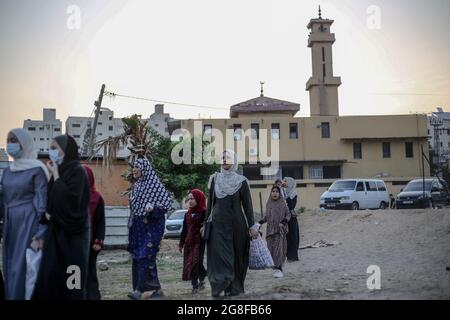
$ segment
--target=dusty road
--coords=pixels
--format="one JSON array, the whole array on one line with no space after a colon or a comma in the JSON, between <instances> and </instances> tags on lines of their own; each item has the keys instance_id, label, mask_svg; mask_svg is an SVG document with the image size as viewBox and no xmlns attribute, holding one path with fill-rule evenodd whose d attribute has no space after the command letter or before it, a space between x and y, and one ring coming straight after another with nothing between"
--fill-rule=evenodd
<instances>
[{"instance_id":1,"label":"dusty road","mask_svg":"<svg viewBox=\"0 0 450 320\"><path fill-rule=\"evenodd\" d=\"M307 211L299 216L301 239L301 247L323 240L333 246L304 249L300 250L300 261L285 264L285 277L281 279L274 279L271 270L257 271L249 270L246 283L246 293L238 299L450 299L450 272L445 269L450 266L450 209L436 210L332 211ZM181 281L182 255L177 251L177 240L164 240L158 262L161 280L167 299L210 299L208 284L205 291L195 296L191 295L190 283ZM126 295L130 291L131 267L127 253L123 251L106 251L98 259L108 261L109 270L99 272L103 299L127 299ZM379 266L381 273L381 290L371 290L367 289L367 268L371 265Z\"/></svg>"}]
</instances>

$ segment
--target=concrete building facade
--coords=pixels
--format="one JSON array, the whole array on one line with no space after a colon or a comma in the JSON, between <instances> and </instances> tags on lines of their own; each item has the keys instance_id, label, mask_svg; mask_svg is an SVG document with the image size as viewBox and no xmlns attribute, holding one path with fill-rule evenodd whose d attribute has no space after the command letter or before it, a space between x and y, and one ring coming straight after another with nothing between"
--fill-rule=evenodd
<instances>
[{"instance_id":1,"label":"concrete building facade","mask_svg":"<svg viewBox=\"0 0 450 320\"><path fill-rule=\"evenodd\" d=\"M450 112L445 112L442 108L438 108L437 112L433 112L432 114L428 119L428 134L430 137L430 145L435 155L434 159L436 164L438 161L440 165L450 166Z\"/></svg>"},{"instance_id":2,"label":"concrete building facade","mask_svg":"<svg viewBox=\"0 0 450 320\"><path fill-rule=\"evenodd\" d=\"M43 120L31 120L29 119L24 121L23 128L27 130L32 135L35 145L36 151L40 154L48 154L50 144L53 138L57 136L62 134L62 123L60 119L56 119L56 109L50 109L46 108L48 109L43 109Z\"/></svg>"},{"instance_id":3,"label":"concrete building facade","mask_svg":"<svg viewBox=\"0 0 450 320\"><path fill-rule=\"evenodd\" d=\"M337 179L346 178L383 178L391 193L396 194L411 179L422 176L422 163L425 169L425 175L429 177L429 165L422 162L421 150L428 154L427 116L418 114L409 115L357 116L339 116L338 91L341 79L333 76L332 67L332 45L335 39L329 31L333 20L319 18L312 19L308 25L311 32L308 43L312 50L313 74L306 84L310 95L310 117L295 117L296 113L300 110L300 104L267 97L262 93L258 97L230 107L230 119L203 119L200 124L194 119L172 121L169 126L171 133L178 129L186 129L191 136L195 136L195 127L202 126L204 135L214 134L212 129L217 129L225 138L227 129L233 131L235 150L238 142L245 142L245 160L240 162L243 174L249 179L255 210L259 213L265 205L275 178L290 176L296 179L299 196L299 205L308 208L319 208L320 195ZM262 153L252 145L252 140L265 143L270 154L275 141L279 144L279 171L272 175L265 175L261 169L268 166L251 162ZM263 129L269 133L266 141L261 141ZM251 133L243 136L248 129Z\"/></svg>"}]
</instances>

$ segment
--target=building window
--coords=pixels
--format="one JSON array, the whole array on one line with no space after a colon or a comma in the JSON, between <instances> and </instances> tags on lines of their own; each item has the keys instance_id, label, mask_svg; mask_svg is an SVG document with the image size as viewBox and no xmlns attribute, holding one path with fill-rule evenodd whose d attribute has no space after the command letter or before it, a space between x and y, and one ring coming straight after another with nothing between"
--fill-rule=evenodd
<instances>
[{"instance_id":1,"label":"building window","mask_svg":"<svg viewBox=\"0 0 450 320\"><path fill-rule=\"evenodd\" d=\"M36 131L36 128L34 127L29 127L28 130L31 131Z\"/></svg>"},{"instance_id":2,"label":"building window","mask_svg":"<svg viewBox=\"0 0 450 320\"><path fill-rule=\"evenodd\" d=\"M59 128L54 128L55 133L56 132L60 132L62 130Z\"/></svg>"},{"instance_id":3,"label":"building window","mask_svg":"<svg viewBox=\"0 0 450 320\"><path fill-rule=\"evenodd\" d=\"M337 165L339 166L323 166L323 179L340 179L341 177L341 166Z\"/></svg>"},{"instance_id":4,"label":"building window","mask_svg":"<svg viewBox=\"0 0 450 320\"><path fill-rule=\"evenodd\" d=\"M44 138L40 138L40 141L44 141Z\"/></svg>"},{"instance_id":5,"label":"building window","mask_svg":"<svg viewBox=\"0 0 450 320\"><path fill-rule=\"evenodd\" d=\"M242 138L242 125L240 124L234 124L233 127L234 140L236 141L240 141Z\"/></svg>"},{"instance_id":6,"label":"building window","mask_svg":"<svg viewBox=\"0 0 450 320\"><path fill-rule=\"evenodd\" d=\"M304 178L304 171L303 166L294 165L290 165L288 166L282 166L281 171L282 169L282 175L285 176L291 177L297 180L303 180Z\"/></svg>"},{"instance_id":7,"label":"building window","mask_svg":"<svg viewBox=\"0 0 450 320\"><path fill-rule=\"evenodd\" d=\"M323 179L323 167L321 166L310 166L309 175L311 180L312 179Z\"/></svg>"},{"instance_id":8,"label":"building window","mask_svg":"<svg viewBox=\"0 0 450 320\"><path fill-rule=\"evenodd\" d=\"M413 143L411 142L406 142L405 145L405 150L406 158L412 158L414 157L413 148Z\"/></svg>"},{"instance_id":9,"label":"building window","mask_svg":"<svg viewBox=\"0 0 450 320\"><path fill-rule=\"evenodd\" d=\"M80 135L74 135L73 138L80 138Z\"/></svg>"},{"instance_id":10,"label":"building window","mask_svg":"<svg viewBox=\"0 0 450 320\"><path fill-rule=\"evenodd\" d=\"M74 124L76 123L72 124L72 128L80 128L81 126L81 124Z\"/></svg>"},{"instance_id":11,"label":"building window","mask_svg":"<svg viewBox=\"0 0 450 320\"><path fill-rule=\"evenodd\" d=\"M322 125L321 126L322 138L330 138L330 124L328 122L324 122L320 124Z\"/></svg>"},{"instance_id":12,"label":"building window","mask_svg":"<svg viewBox=\"0 0 450 320\"><path fill-rule=\"evenodd\" d=\"M273 123L271 127L271 132L272 140L280 140L280 124L278 123Z\"/></svg>"},{"instance_id":13,"label":"building window","mask_svg":"<svg viewBox=\"0 0 450 320\"><path fill-rule=\"evenodd\" d=\"M354 143L353 146L353 155L354 159L362 159L362 144L360 143Z\"/></svg>"},{"instance_id":14,"label":"building window","mask_svg":"<svg viewBox=\"0 0 450 320\"><path fill-rule=\"evenodd\" d=\"M255 166L248 165L244 166L243 167L243 175L249 180L263 180L263 176L261 174L261 170L259 166Z\"/></svg>"},{"instance_id":15,"label":"building window","mask_svg":"<svg viewBox=\"0 0 450 320\"><path fill-rule=\"evenodd\" d=\"M102 122L98 122L98 124L100 127L103 123Z\"/></svg>"},{"instance_id":16,"label":"building window","mask_svg":"<svg viewBox=\"0 0 450 320\"><path fill-rule=\"evenodd\" d=\"M109 126L109 131L113 131L113 126Z\"/></svg>"},{"instance_id":17,"label":"building window","mask_svg":"<svg viewBox=\"0 0 450 320\"><path fill-rule=\"evenodd\" d=\"M155 127L159 127L159 123L158 125L156 122Z\"/></svg>"},{"instance_id":18,"label":"building window","mask_svg":"<svg viewBox=\"0 0 450 320\"><path fill-rule=\"evenodd\" d=\"M389 142L383 142L382 146L383 158L391 158L391 147Z\"/></svg>"},{"instance_id":19,"label":"building window","mask_svg":"<svg viewBox=\"0 0 450 320\"><path fill-rule=\"evenodd\" d=\"M325 79L326 75L326 66L327 65L323 64L323 76Z\"/></svg>"},{"instance_id":20,"label":"building window","mask_svg":"<svg viewBox=\"0 0 450 320\"><path fill-rule=\"evenodd\" d=\"M113 120L113 116L110 115L108 118L111 122Z\"/></svg>"},{"instance_id":21,"label":"building window","mask_svg":"<svg viewBox=\"0 0 450 320\"><path fill-rule=\"evenodd\" d=\"M203 127L203 132L204 136L209 136L209 138L212 134L212 125L206 124Z\"/></svg>"},{"instance_id":22,"label":"building window","mask_svg":"<svg viewBox=\"0 0 450 320\"><path fill-rule=\"evenodd\" d=\"M251 124L251 138L254 140L258 140L259 138L259 124Z\"/></svg>"},{"instance_id":23,"label":"building window","mask_svg":"<svg viewBox=\"0 0 450 320\"><path fill-rule=\"evenodd\" d=\"M290 139L298 139L298 124L296 123L290 123L289 126L289 135Z\"/></svg>"},{"instance_id":24,"label":"building window","mask_svg":"<svg viewBox=\"0 0 450 320\"><path fill-rule=\"evenodd\" d=\"M322 47L322 61L325 62L325 47Z\"/></svg>"},{"instance_id":25,"label":"building window","mask_svg":"<svg viewBox=\"0 0 450 320\"><path fill-rule=\"evenodd\" d=\"M40 131L44 131L44 127L40 127L39 129Z\"/></svg>"}]
</instances>

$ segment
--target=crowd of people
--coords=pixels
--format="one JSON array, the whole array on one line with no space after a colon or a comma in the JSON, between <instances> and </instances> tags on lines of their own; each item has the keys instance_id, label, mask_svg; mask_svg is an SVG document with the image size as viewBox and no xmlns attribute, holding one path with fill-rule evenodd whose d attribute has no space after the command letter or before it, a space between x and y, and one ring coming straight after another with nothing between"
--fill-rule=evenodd
<instances>
[{"instance_id":1,"label":"crowd of people","mask_svg":"<svg viewBox=\"0 0 450 320\"><path fill-rule=\"evenodd\" d=\"M15 300L51 300L55 299L82 300L101 300L96 268L98 254L103 249L105 234L105 202L96 188L93 169L81 164L75 139L68 135L57 136L51 143L49 154L50 160L45 164L37 159L32 138L26 130L14 129L7 134L7 151L13 160L3 174L0 185L0 209L4 219L3 238L3 276L0 272L0 295L0 299ZM295 179L289 178L276 181L270 193L263 219L255 223L249 183L245 177L237 173L238 166L236 153L228 150L222 154L221 170L210 177L208 198L202 190L193 188L185 198L189 208L185 215L179 250L183 255L182 281L191 281L193 295L205 288L205 278L209 282L213 299L236 296L244 293L244 285L249 263L250 242L260 236L260 227L267 223L266 241L274 262L274 277L283 278L283 266L285 261L298 261L299 229L295 211L297 200ZM157 258L164 232L166 215L172 207L172 199L150 163L144 156L140 156L133 164L130 199L129 236L128 247L132 260L132 290L128 297L135 300L156 299L164 296L158 275ZM34 279L29 278L30 261L27 257L29 250L40 254L33 267L37 270ZM208 236L204 235L205 221L209 221ZM207 264L205 269L204 262L205 250ZM69 269L75 274L75 281Z\"/></svg>"}]
</instances>

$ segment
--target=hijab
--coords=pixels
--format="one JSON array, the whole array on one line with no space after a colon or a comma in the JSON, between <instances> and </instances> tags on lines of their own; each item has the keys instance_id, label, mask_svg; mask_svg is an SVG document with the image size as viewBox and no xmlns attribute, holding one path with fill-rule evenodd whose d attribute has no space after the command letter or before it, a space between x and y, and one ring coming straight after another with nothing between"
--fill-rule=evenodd
<instances>
[{"instance_id":1,"label":"hijab","mask_svg":"<svg viewBox=\"0 0 450 320\"><path fill-rule=\"evenodd\" d=\"M157 176L156 173L149 162L147 158L141 158L134 161L134 166L141 170L141 177L134 183L131 195L131 208L134 215L142 216L146 215L146 206L150 204L154 207L159 206L167 210L171 210L172 204L171 197Z\"/></svg>"},{"instance_id":2,"label":"hijab","mask_svg":"<svg viewBox=\"0 0 450 320\"><path fill-rule=\"evenodd\" d=\"M235 194L241 187L243 182L247 180L244 176L237 173L238 165L237 156L235 152L231 150L225 150L223 154L225 157L233 159L233 165L229 170L225 170L222 165L221 172L213 174L210 178L209 185L211 189L211 186L212 179L214 179L215 184L214 186L214 190L216 197L220 199Z\"/></svg>"},{"instance_id":3,"label":"hijab","mask_svg":"<svg viewBox=\"0 0 450 320\"><path fill-rule=\"evenodd\" d=\"M298 195L295 189L296 188L296 184L294 179L290 177L285 177L285 179L287 183L286 194L288 198L293 199Z\"/></svg>"},{"instance_id":4,"label":"hijab","mask_svg":"<svg viewBox=\"0 0 450 320\"><path fill-rule=\"evenodd\" d=\"M284 219L285 219L286 213L288 210L288 208L285 201L283 200L281 192L281 188L277 186L273 186L266 206L267 210L267 214L266 212L267 217L270 222L275 223L277 229L279 223ZM274 189L277 189L280 195L278 200L274 200L272 197L272 193ZM285 233L286 230L283 228L282 232Z\"/></svg>"},{"instance_id":5,"label":"hijab","mask_svg":"<svg viewBox=\"0 0 450 320\"><path fill-rule=\"evenodd\" d=\"M206 198L205 194L201 190L195 189L193 190L190 191L190 192L193 196L197 204L196 207L190 208L189 209L187 213L190 214L201 211L205 211L206 209Z\"/></svg>"},{"instance_id":6,"label":"hijab","mask_svg":"<svg viewBox=\"0 0 450 320\"><path fill-rule=\"evenodd\" d=\"M59 146L64 152L64 158L63 162L59 167L60 173L63 171L71 164L75 161L79 161L79 157L78 146L75 140L71 135L65 134L66 135L61 135L54 138L54 139Z\"/></svg>"},{"instance_id":7,"label":"hijab","mask_svg":"<svg viewBox=\"0 0 450 320\"><path fill-rule=\"evenodd\" d=\"M29 133L29 132L23 129L19 128L9 131L16 136L22 148L22 152L20 156L15 158L13 162L10 165L10 171L15 172L25 171L34 168L40 167L44 172L48 180L50 180L50 176L48 171L45 165L41 161L37 160L37 154L34 148L34 144L33 139Z\"/></svg>"}]
</instances>

